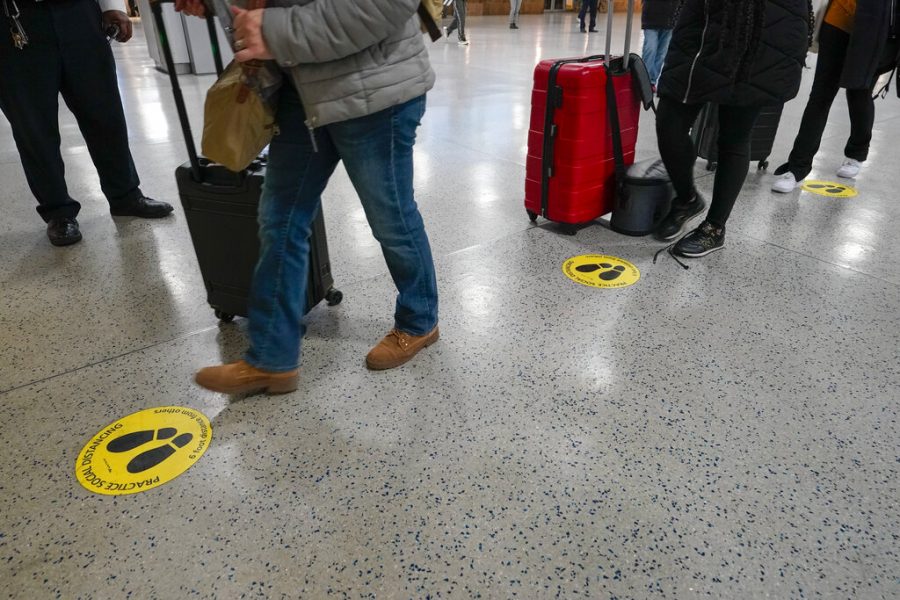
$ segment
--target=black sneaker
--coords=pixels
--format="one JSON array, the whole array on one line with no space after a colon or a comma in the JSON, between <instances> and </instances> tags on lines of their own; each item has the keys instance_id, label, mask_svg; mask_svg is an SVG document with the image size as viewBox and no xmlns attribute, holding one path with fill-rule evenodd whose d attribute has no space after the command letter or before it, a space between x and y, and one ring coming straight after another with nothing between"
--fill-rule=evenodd
<instances>
[{"instance_id":1,"label":"black sneaker","mask_svg":"<svg viewBox=\"0 0 900 600\"><path fill-rule=\"evenodd\" d=\"M519 28L516 23L511 23L509 26L509 28L515 30L519 29Z\"/></svg>"},{"instance_id":2,"label":"black sneaker","mask_svg":"<svg viewBox=\"0 0 900 600\"><path fill-rule=\"evenodd\" d=\"M724 248L725 231L725 227L717 227L705 220L699 227L684 237L675 244L673 251L677 255L688 258L696 258L708 255L713 252Z\"/></svg>"},{"instance_id":3,"label":"black sneaker","mask_svg":"<svg viewBox=\"0 0 900 600\"><path fill-rule=\"evenodd\" d=\"M699 193L695 192L694 198L688 204L682 204L677 197L673 202L669 213L662 221L655 233L655 237L662 241L669 241L681 235L687 222L694 217L704 211L706 207L706 203Z\"/></svg>"}]
</instances>

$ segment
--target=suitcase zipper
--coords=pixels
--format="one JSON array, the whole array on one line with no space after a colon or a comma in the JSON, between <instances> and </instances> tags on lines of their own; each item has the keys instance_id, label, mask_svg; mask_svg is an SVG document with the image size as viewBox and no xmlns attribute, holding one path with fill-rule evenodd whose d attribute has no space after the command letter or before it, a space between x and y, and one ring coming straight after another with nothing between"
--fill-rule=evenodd
<instances>
[{"instance_id":1,"label":"suitcase zipper","mask_svg":"<svg viewBox=\"0 0 900 600\"><path fill-rule=\"evenodd\" d=\"M687 103L691 91L694 73L705 43L705 39L709 24L709 1L705 0L704 4L705 20L705 24L702 33L700 47L693 61L690 72L686 91L683 102Z\"/></svg>"}]
</instances>

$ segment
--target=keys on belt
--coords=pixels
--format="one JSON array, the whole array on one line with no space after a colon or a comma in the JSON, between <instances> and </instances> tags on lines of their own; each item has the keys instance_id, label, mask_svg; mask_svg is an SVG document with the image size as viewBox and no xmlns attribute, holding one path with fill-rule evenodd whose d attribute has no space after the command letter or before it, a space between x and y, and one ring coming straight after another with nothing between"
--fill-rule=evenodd
<instances>
[{"instance_id":1,"label":"keys on belt","mask_svg":"<svg viewBox=\"0 0 900 600\"><path fill-rule=\"evenodd\" d=\"M10 24L10 33L14 44L17 49L22 50L29 42L27 34L19 19L21 14L18 6L15 0L2 0L4 13Z\"/></svg>"}]
</instances>

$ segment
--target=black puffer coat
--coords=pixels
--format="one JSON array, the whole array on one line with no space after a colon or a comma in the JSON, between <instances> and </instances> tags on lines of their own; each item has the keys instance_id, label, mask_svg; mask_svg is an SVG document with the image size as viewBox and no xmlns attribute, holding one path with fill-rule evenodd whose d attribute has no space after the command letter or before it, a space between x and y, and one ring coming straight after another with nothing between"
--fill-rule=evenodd
<instances>
[{"instance_id":1,"label":"black puffer coat","mask_svg":"<svg viewBox=\"0 0 900 600\"><path fill-rule=\"evenodd\" d=\"M680 0L644 0L642 11L642 29L664 30L673 28L675 17Z\"/></svg>"},{"instance_id":2,"label":"black puffer coat","mask_svg":"<svg viewBox=\"0 0 900 600\"><path fill-rule=\"evenodd\" d=\"M698 103L713 102L733 106L766 106L785 102L796 96L799 89L802 71L809 44L810 24L809 6L807 0L768 0L766 4L765 23L757 53L749 69L749 77L737 82L732 75L734 66L723 62L731 60L727 53L721 52L721 24L724 9L721 0L685 0L678 19L659 84L659 95L685 103Z\"/></svg>"}]
</instances>

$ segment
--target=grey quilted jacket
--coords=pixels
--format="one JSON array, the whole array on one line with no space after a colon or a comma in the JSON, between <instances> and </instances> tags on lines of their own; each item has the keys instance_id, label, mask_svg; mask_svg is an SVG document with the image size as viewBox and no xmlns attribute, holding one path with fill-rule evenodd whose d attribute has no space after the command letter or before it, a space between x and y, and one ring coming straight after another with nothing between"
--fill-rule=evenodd
<instances>
[{"instance_id":1,"label":"grey quilted jacket","mask_svg":"<svg viewBox=\"0 0 900 600\"><path fill-rule=\"evenodd\" d=\"M288 72L299 94L307 115L307 125L311 128L369 115L420 96L433 87L435 76L429 61L416 10L421 0L271 0L263 15L263 36L276 61Z\"/></svg>"}]
</instances>

